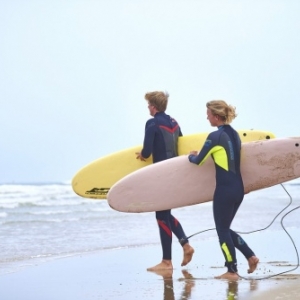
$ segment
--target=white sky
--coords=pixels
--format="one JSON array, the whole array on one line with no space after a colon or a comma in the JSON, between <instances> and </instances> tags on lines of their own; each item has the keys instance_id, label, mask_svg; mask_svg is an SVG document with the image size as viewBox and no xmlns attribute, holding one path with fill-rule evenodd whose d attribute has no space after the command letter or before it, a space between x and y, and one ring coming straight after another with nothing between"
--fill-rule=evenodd
<instances>
[{"instance_id":1,"label":"white sky","mask_svg":"<svg viewBox=\"0 0 300 300\"><path fill-rule=\"evenodd\" d=\"M1 145L0 164L0 183L52 182L70 180L81 167L102 156L142 143L145 123L149 116L144 93L155 90L168 90L170 97L167 112L178 120L184 134L214 131L207 122L205 102L214 99L223 99L237 108L238 118L231 124L237 129L256 129L272 131L278 137L299 136L300 86L299 81L300 59L300 0L284 0L222 0L218 1L210 0L108 0L43 0L0 0L0 99L1 103L0 120Z\"/></svg>"}]
</instances>

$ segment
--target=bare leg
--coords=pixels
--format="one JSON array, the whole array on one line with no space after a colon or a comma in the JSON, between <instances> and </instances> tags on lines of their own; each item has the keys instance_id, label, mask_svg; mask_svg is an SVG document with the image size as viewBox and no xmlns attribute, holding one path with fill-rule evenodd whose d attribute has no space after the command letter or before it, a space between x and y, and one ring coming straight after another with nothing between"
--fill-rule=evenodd
<instances>
[{"instance_id":1,"label":"bare leg","mask_svg":"<svg viewBox=\"0 0 300 300\"><path fill-rule=\"evenodd\" d=\"M183 250L184 254L182 264L181 262L181 266L184 266L188 264L192 259L194 252L194 250L188 243L183 246Z\"/></svg>"},{"instance_id":2,"label":"bare leg","mask_svg":"<svg viewBox=\"0 0 300 300\"><path fill-rule=\"evenodd\" d=\"M237 281L239 278L238 274L236 273L227 272L219 276L216 276L215 279L224 279L233 281Z\"/></svg>"},{"instance_id":3,"label":"bare leg","mask_svg":"<svg viewBox=\"0 0 300 300\"><path fill-rule=\"evenodd\" d=\"M163 259L160 263L155 266L148 268L147 267L147 271L155 271L153 272L160 270L173 270L173 269L172 261L170 260L165 260Z\"/></svg>"},{"instance_id":4,"label":"bare leg","mask_svg":"<svg viewBox=\"0 0 300 300\"><path fill-rule=\"evenodd\" d=\"M259 262L259 259L255 256L253 256L248 259L249 270L248 268L248 273L253 273L257 267L257 266Z\"/></svg>"}]
</instances>

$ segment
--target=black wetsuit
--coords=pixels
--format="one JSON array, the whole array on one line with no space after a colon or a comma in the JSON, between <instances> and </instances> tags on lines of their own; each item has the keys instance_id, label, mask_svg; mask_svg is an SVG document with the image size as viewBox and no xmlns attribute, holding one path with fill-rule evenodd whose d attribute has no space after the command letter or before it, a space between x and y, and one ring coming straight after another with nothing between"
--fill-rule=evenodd
<instances>
[{"instance_id":1,"label":"black wetsuit","mask_svg":"<svg viewBox=\"0 0 300 300\"><path fill-rule=\"evenodd\" d=\"M211 155L214 161L216 170L216 186L213 199L213 211L216 228L218 235L221 248L223 252L229 272L237 272L237 264L235 248L239 249L247 259L254 255L252 251L241 237L237 233L230 229L231 224L244 196L244 187L240 170L240 159L241 141L237 132L229 125L222 125L217 130L209 134L205 142L203 147L197 156L189 155L190 162L200 165Z\"/></svg>"},{"instance_id":2,"label":"black wetsuit","mask_svg":"<svg viewBox=\"0 0 300 300\"><path fill-rule=\"evenodd\" d=\"M144 158L148 158L152 153L153 163L155 163L178 156L177 149L178 137L182 135L180 128L176 120L163 112L157 112L155 116L146 122L143 147L141 154ZM179 221L171 214L171 210L156 211L156 217L159 229L163 253L163 259L170 260L172 259L171 247L172 243L172 231L179 240L182 246L188 242L185 234ZM153 183L153 188L155 188L155 183Z\"/></svg>"}]
</instances>

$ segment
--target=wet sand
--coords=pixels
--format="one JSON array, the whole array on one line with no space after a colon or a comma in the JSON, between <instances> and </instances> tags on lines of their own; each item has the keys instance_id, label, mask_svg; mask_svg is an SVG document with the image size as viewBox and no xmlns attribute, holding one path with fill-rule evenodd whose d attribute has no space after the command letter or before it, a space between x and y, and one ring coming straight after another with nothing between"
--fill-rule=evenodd
<instances>
[{"instance_id":1,"label":"wet sand","mask_svg":"<svg viewBox=\"0 0 300 300\"><path fill-rule=\"evenodd\" d=\"M145 300L160 299L168 300L181 299L237 299L241 300L254 299L300 299L300 269L277 276L272 276L296 267L296 258L295 253L289 244L281 246L285 237L278 239L278 244L274 243L274 238L279 234L270 232L262 234L254 234L246 239L261 251L259 266L253 274L247 274L247 261L239 255L238 260L239 273L243 278L236 282L214 279L214 276L223 274L226 270L223 266L223 259L216 239L206 241L196 240L192 242L195 249L195 254L191 263L185 267L180 266L182 259L182 250L178 243L174 240L173 251L174 271L155 273L146 271L147 267L153 266L160 261L161 251L159 244L140 247L100 251L83 255L57 259L46 262L37 262L30 266L26 265L20 266L16 272L0 275L0 299L11 300L25 299L35 300L86 299L141 299ZM264 243L269 244L273 241L273 251L267 251ZM299 234L299 229L294 229L292 235Z\"/></svg>"}]
</instances>

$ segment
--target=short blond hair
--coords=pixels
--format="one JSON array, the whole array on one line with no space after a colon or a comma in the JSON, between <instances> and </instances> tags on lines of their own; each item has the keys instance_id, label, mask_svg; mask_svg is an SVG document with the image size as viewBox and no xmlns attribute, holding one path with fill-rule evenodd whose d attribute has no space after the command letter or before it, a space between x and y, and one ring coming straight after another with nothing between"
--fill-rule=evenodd
<instances>
[{"instance_id":1,"label":"short blond hair","mask_svg":"<svg viewBox=\"0 0 300 300\"><path fill-rule=\"evenodd\" d=\"M212 114L215 115L219 116L222 121L224 121L225 124L230 124L237 116L236 111L235 113L236 108L228 104L223 100L213 100L206 103L206 107L211 110Z\"/></svg>"},{"instance_id":2,"label":"short blond hair","mask_svg":"<svg viewBox=\"0 0 300 300\"><path fill-rule=\"evenodd\" d=\"M168 101L169 95L167 92L157 91L153 91L155 92L149 92L145 94L145 98L149 103L149 104L154 106L159 112L164 112L167 108Z\"/></svg>"}]
</instances>

